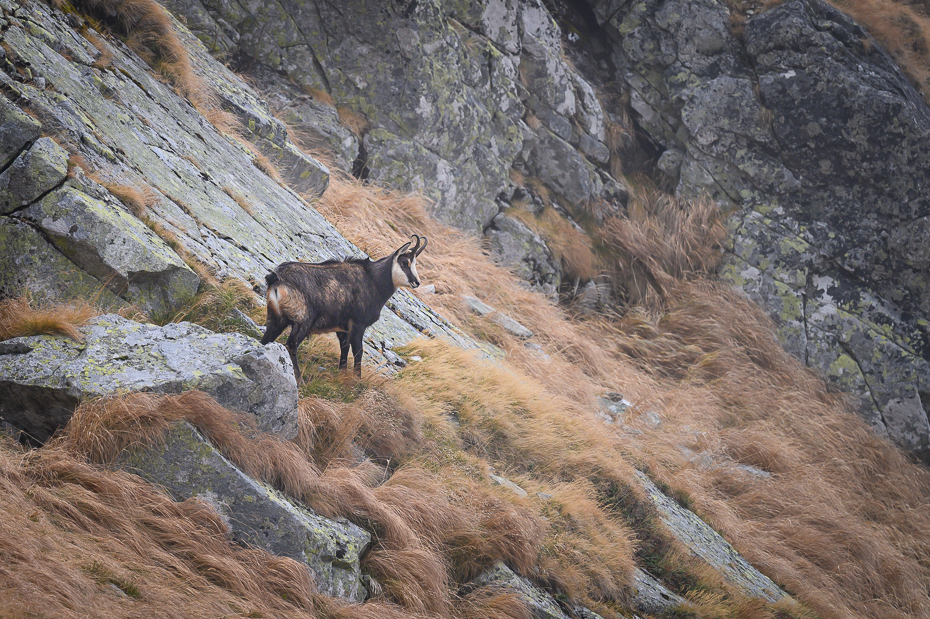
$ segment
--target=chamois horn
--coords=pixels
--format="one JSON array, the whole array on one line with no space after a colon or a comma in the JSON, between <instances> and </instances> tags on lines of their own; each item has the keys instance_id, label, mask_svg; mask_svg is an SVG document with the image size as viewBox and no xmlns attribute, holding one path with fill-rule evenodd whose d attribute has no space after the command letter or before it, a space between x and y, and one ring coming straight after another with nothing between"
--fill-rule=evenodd
<instances>
[{"instance_id":1,"label":"chamois horn","mask_svg":"<svg viewBox=\"0 0 930 619\"><path fill-rule=\"evenodd\" d=\"M411 236L416 237L416 244L410 251L415 258L427 247L428 240L425 236L421 237L415 234ZM422 248L421 245L421 239L422 241Z\"/></svg>"}]
</instances>

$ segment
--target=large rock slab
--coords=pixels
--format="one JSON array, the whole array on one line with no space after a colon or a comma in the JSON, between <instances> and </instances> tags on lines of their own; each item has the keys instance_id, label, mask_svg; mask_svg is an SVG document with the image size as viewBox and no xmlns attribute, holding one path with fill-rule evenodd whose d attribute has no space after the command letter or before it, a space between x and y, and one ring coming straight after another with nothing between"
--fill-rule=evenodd
<instances>
[{"instance_id":1,"label":"large rock slab","mask_svg":"<svg viewBox=\"0 0 930 619\"><path fill-rule=\"evenodd\" d=\"M474 580L471 584L478 586L490 586L516 593L528 608L534 619L567 619L557 602L549 594L535 586L526 579L515 573L502 562L497 562L487 571Z\"/></svg>"},{"instance_id":2,"label":"large rock slab","mask_svg":"<svg viewBox=\"0 0 930 619\"><path fill-rule=\"evenodd\" d=\"M46 302L75 299L92 300L102 307L111 308L124 306L126 302L115 295L100 281L83 270L66 258L63 254L32 226L11 217L0 217L0 297L17 297L27 290L34 299Z\"/></svg>"},{"instance_id":3,"label":"large rock slab","mask_svg":"<svg viewBox=\"0 0 930 619\"><path fill-rule=\"evenodd\" d=\"M675 500L665 494L643 473L638 473L637 477L667 529L688 549L748 595L771 602L775 602L787 596L774 582L755 568L743 557L718 533L694 513L678 504ZM648 580L642 581L648 584Z\"/></svg>"},{"instance_id":4,"label":"large rock slab","mask_svg":"<svg viewBox=\"0 0 930 619\"><path fill-rule=\"evenodd\" d=\"M688 601L672 592L644 570L636 568L633 575L633 594L631 603L632 607L641 612L659 614L674 608L687 608Z\"/></svg>"},{"instance_id":5,"label":"large rock slab","mask_svg":"<svg viewBox=\"0 0 930 619\"><path fill-rule=\"evenodd\" d=\"M41 123L10 102L7 98L0 94L0 169L4 168L19 155L22 149L39 137L41 129Z\"/></svg>"},{"instance_id":6,"label":"large rock slab","mask_svg":"<svg viewBox=\"0 0 930 619\"><path fill-rule=\"evenodd\" d=\"M49 137L39 138L28 150L23 151L9 167L0 174L0 213L5 214L28 205L63 182L66 177L68 169L68 157L67 152Z\"/></svg>"},{"instance_id":7,"label":"large rock slab","mask_svg":"<svg viewBox=\"0 0 930 619\"><path fill-rule=\"evenodd\" d=\"M42 443L67 422L82 399L119 392L146 391L173 393L194 389L206 391L225 407L254 414L261 429L287 439L296 437L298 428L297 391L291 363L285 348L279 344L260 345L257 341L239 334L217 334L191 323L175 323L162 327L134 322L112 314L95 318L82 328L83 342L52 336L21 337L0 343L0 417Z\"/></svg>"},{"instance_id":8,"label":"large rock slab","mask_svg":"<svg viewBox=\"0 0 930 619\"><path fill-rule=\"evenodd\" d=\"M117 465L163 487L178 501L195 498L209 503L223 519L232 538L239 542L259 547L275 555L289 557L306 564L314 576L314 581L321 593L358 602L365 600L367 592L361 581L359 558L372 540L368 533L352 523L327 519L296 503L268 486L249 477L229 461L197 431L186 422L179 422L172 427L161 444L150 445L120 458Z\"/></svg>"},{"instance_id":9,"label":"large rock slab","mask_svg":"<svg viewBox=\"0 0 930 619\"><path fill-rule=\"evenodd\" d=\"M65 187L48 195L40 202L19 213L20 217L33 223L74 263L106 285L114 293L152 313L165 314L195 295L201 280L163 240L139 220L123 209L101 201L71 187Z\"/></svg>"},{"instance_id":10,"label":"large rock slab","mask_svg":"<svg viewBox=\"0 0 930 619\"><path fill-rule=\"evenodd\" d=\"M555 294L561 282L561 271L557 260L541 238L518 219L501 212L495 217L486 233L489 240L492 255L497 263L511 270L514 274L530 283L532 287L546 294Z\"/></svg>"}]
</instances>

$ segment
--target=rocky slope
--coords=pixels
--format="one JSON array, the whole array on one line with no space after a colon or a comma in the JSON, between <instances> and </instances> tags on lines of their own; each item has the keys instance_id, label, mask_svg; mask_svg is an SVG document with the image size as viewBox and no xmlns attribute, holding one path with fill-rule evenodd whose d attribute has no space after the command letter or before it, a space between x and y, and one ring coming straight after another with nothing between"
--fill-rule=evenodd
<instances>
[{"instance_id":1,"label":"rocky slope","mask_svg":"<svg viewBox=\"0 0 930 619\"><path fill-rule=\"evenodd\" d=\"M585 224L594 237L599 220L622 212L628 195L610 159L658 166L657 175L683 199L709 194L728 215L731 234L723 276L769 309L790 352L860 400L860 409L876 430L922 457L930 451L930 430L925 403L930 370L928 363L926 225L929 205L922 189L927 169L924 139L930 114L920 95L862 27L820 0L796 1L753 15L736 34L726 4L712 0L698 2L601 0L584 3L518 1L367 3L261 3L253 12L236 3L172 0L171 5L212 52L257 75L262 88L275 96L289 122L308 124L321 143L340 144L341 164L376 180L431 195L438 218L487 235L498 258L535 286L552 293L567 279L577 291L578 274L566 273L557 251L509 210L541 210L538 186L513 180L536 178L559 213ZM344 117L355 117L356 137L314 121L332 111L331 102ZM624 135L623 101L627 99L641 150L635 154L633 135Z\"/></svg>"},{"instance_id":2,"label":"rocky slope","mask_svg":"<svg viewBox=\"0 0 930 619\"><path fill-rule=\"evenodd\" d=\"M311 207L329 183L327 167L295 146L279 116L307 143L333 151L332 166L432 197L435 216L488 238L491 251L539 290L551 294L574 275L524 218L549 208L590 228L622 214L629 197L615 164L621 153L675 185L682 199L708 193L729 213L732 238L723 275L773 310L789 349L859 396L872 424L906 448L925 455L930 434L923 402L927 368L922 252L926 200L920 192L928 108L860 27L823 3L797 0L751 18L740 37L731 32L726 8L717 2L610 2L568 5L527 1L369 3L276 3L245 8L235 3L173 3L173 10L203 42L176 23L193 67L221 107L241 121L246 142L224 134L218 110L192 106L120 41L89 31L81 18L40 4L2 1L0 66L0 295L17 294L25 287L41 299L89 298L114 310L133 304L154 316L171 316L207 275L246 281L259 293L266 270L287 259L315 260L361 253ZM296 432L296 394L287 357L276 344L263 349L243 335L216 335L193 325L144 326L112 315L94 320L79 344L42 336L0 343L0 417L41 441L66 422L78 401L115 391L141 389L163 393L202 388L226 406L256 414L263 429L290 440ZM361 601L369 594L357 570L370 534L350 524L326 522L242 472L198 431L179 422L164 445L119 463L170 490L178 501L194 496L212 503L233 538L308 563L328 594ZM785 594L705 524L643 477L642 485L662 526L739 592L774 603ZM469 349L480 346L410 294L402 291L367 335L366 362L390 373L397 356L386 349L425 334ZM565 607L501 564L482 577L521 593L538 616L589 615L587 609ZM683 602L641 569L634 574L630 609L660 614ZM625 122L616 103L629 97L639 138L609 139ZM249 75L253 87L210 55L221 56ZM274 160L284 179L275 179L262 157ZM177 485L179 461L190 483ZM50 401L61 415L43 418ZM891 130L876 120L895 117Z\"/></svg>"},{"instance_id":3,"label":"rocky slope","mask_svg":"<svg viewBox=\"0 0 930 619\"><path fill-rule=\"evenodd\" d=\"M225 107L241 119L257 149L274 158L290 182L287 186L260 169L258 155L207 122L200 112L156 78L132 51L110 38L77 33L72 18L42 4L3 4L2 131L4 160L0 186L4 296L25 290L45 301L87 298L115 309L131 304L152 314L170 314L195 293L206 266L214 276L256 282L277 262L292 258L315 259L360 253L309 205L327 185L328 169L293 146L254 90L210 57L178 23L196 69ZM126 391L173 392L203 389L226 407L254 414L259 428L288 441L297 435L297 394L289 360L280 345L261 346L242 334L217 334L186 322L157 328L110 315L94 319L77 342L47 336L15 339L0 343L0 414L6 427L39 444L67 423L77 406L87 399ZM242 472L193 427L176 422L164 442L114 462L166 488L176 500L198 497L214 506L234 539L307 563L324 594L362 601L370 594L359 574L359 558L369 543L369 533L349 523L328 521ZM424 333L467 348L478 346L410 294L400 293L368 334L369 356L387 373L395 356L380 347L387 340L400 345ZM684 543L707 550L702 559L723 570L736 552L694 515L679 509L667 525ZM557 602L502 565L475 584L496 583L524 595L538 616L563 617ZM633 584L632 607L649 613L686 603L640 569ZM785 595L745 561L740 571L724 576L748 594L772 601ZM331 135L351 153L353 141L334 128ZM656 504L675 503L645 481ZM539 134L569 150L568 143L540 127ZM126 198L128 187L144 197L143 208ZM522 325L503 323L524 337L533 336ZM321 134L336 126L334 117L320 123ZM541 6L536 27L551 26ZM602 177L586 162L591 180ZM555 48L533 52L553 56ZM299 114L301 99L289 106Z\"/></svg>"}]
</instances>

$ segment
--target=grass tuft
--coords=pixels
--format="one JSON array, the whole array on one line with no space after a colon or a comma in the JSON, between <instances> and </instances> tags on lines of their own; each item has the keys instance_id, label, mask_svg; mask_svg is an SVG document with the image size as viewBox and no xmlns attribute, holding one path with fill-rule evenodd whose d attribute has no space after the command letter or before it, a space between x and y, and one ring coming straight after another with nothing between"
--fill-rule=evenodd
<instances>
[{"instance_id":1,"label":"grass tuft","mask_svg":"<svg viewBox=\"0 0 930 619\"><path fill-rule=\"evenodd\" d=\"M61 335L77 341L84 340L78 328L100 312L90 303L76 302L68 304L58 303L39 306L27 295L16 298L0 301L0 341L20 337L38 335Z\"/></svg>"}]
</instances>

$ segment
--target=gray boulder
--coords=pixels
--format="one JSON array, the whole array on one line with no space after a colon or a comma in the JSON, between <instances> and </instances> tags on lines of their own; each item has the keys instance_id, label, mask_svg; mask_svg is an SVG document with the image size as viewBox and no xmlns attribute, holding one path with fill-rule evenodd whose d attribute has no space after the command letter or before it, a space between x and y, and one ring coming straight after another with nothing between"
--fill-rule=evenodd
<instances>
[{"instance_id":1,"label":"gray boulder","mask_svg":"<svg viewBox=\"0 0 930 619\"><path fill-rule=\"evenodd\" d=\"M261 345L253 339L237 334L217 334L191 323L174 323L161 327L134 322L115 315L104 315L94 319L80 330L84 338L80 343L63 337L41 336L17 338L0 343L0 418L43 442L67 422L82 399L129 391L152 391L158 393L174 393L194 389L206 391L225 407L254 414L260 428L287 439L296 438L298 425L296 384L287 350L280 344Z\"/></svg>"},{"instance_id":2,"label":"gray boulder","mask_svg":"<svg viewBox=\"0 0 930 619\"><path fill-rule=\"evenodd\" d=\"M561 269L543 240L518 219L502 213L496 216L486 233L490 242L491 252L496 262L509 269L522 279L530 283L532 287L548 294L556 293L561 280Z\"/></svg>"},{"instance_id":3,"label":"gray boulder","mask_svg":"<svg viewBox=\"0 0 930 619\"><path fill-rule=\"evenodd\" d=\"M474 580L470 585L475 586L491 586L515 593L526 605L534 619L567 619L557 602L546 592L536 587L526 579L515 573L501 562L497 562L487 571Z\"/></svg>"},{"instance_id":4,"label":"gray boulder","mask_svg":"<svg viewBox=\"0 0 930 619\"><path fill-rule=\"evenodd\" d=\"M117 465L163 487L178 501L195 498L210 504L222 518L234 540L261 548L275 555L292 558L307 565L320 592L358 602L365 600L366 591L361 582L359 559L372 539L366 531L346 521L333 521L320 516L269 487L249 477L230 462L196 430L185 422L179 422L170 429L163 443L151 445L122 456Z\"/></svg>"},{"instance_id":5,"label":"gray boulder","mask_svg":"<svg viewBox=\"0 0 930 619\"><path fill-rule=\"evenodd\" d=\"M31 226L13 218L0 216L0 297L10 298L18 296L26 289L35 300L47 302L77 299L92 300L102 307L111 308L125 306L126 302L111 291L102 282L86 272L69 260L41 234Z\"/></svg>"}]
</instances>

